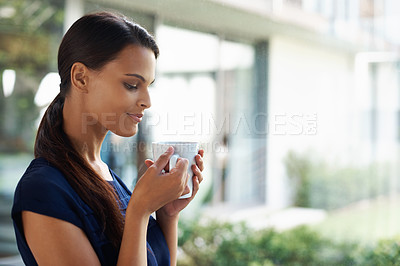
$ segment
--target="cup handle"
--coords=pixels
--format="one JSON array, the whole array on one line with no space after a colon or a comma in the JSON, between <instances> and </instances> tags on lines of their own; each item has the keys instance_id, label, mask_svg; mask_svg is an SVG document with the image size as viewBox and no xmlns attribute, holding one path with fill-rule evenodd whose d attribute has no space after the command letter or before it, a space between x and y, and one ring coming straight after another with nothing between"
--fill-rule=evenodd
<instances>
[{"instance_id":1,"label":"cup handle","mask_svg":"<svg viewBox=\"0 0 400 266\"><path fill-rule=\"evenodd\" d=\"M178 159L180 156L177 154L173 154L175 155L172 155L169 161L169 169L171 172L171 169L175 167Z\"/></svg>"}]
</instances>

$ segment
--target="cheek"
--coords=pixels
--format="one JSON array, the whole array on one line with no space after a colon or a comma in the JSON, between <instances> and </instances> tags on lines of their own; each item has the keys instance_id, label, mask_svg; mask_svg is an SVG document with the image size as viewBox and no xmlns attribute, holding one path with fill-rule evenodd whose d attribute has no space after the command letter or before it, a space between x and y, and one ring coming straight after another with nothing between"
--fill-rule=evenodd
<instances>
[{"instance_id":1,"label":"cheek","mask_svg":"<svg viewBox=\"0 0 400 266\"><path fill-rule=\"evenodd\" d=\"M93 94L87 96L89 98L85 100L86 110L89 112L93 113L97 116L100 123L108 127L112 126L115 128L119 124L124 123L125 118L126 120L125 113L129 111L134 103L133 95L123 88L118 87L118 83L114 82L113 83L104 81L101 85L99 81L95 89Z\"/></svg>"},{"instance_id":2,"label":"cheek","mask_svg":"<svg viewBox=\"0 0 400 266\"><path fill-rule=\"evenodd\" d=\"M124 98L119 96L118 94L112 93L106 93L98 96L93 104L95 105L97 110L101 112L106 113L110 118L114 115L115 116L123 112L124 108Z\"/></svg>"},{"instance_id":3,"label":"cheek","mask_svg":"<svg viewBox=\"0 0 400 266\"><path fill-rule=\"evenodd\" d=\"M116 131L124 132L128 132L132 131L133 127L135 127L133 122L131 118L126 114L126 106L120 101L108 100L107 102L103 101L104 107L99 107L100 113L98 113L99 117L99 121L102 125L104 127L110 130L119 135Z\"/></svg>"}]
</instances>

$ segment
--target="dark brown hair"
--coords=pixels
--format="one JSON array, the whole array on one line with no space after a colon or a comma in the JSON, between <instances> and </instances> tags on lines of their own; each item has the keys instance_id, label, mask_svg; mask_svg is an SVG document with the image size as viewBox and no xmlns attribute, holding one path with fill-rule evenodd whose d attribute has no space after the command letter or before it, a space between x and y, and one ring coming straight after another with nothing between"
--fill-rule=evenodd
<instances>
[{"instance_id":1,"label":"dark brown hair","mask_svg":"<svg viewBox=\"0 0 400 266\"><path fill-rule=\"evenodd\" d=\"M75 22L64 36L59 48L58 57L58 69L61 80L60 92L49 106L45 113L38 130L34 150L36 158L43 157L60 170L73 188L82 199L94 212L100 222L104 232L115 248L119 248L122 237L124 220L119 208L116 194L111 186L95 172L80 154L73 146L69 138L63 130L63 107L65 98L68 94L71 86L71 67L76 62L81 62L89 68L94 70L98 70L117 57L120 51L128 45L139 45L151 49L157 59L159 52L157 45L153 37L141 26L130 21L124 16L108 12L102 12L86 15Z\"/></svg>"}]
</instances>

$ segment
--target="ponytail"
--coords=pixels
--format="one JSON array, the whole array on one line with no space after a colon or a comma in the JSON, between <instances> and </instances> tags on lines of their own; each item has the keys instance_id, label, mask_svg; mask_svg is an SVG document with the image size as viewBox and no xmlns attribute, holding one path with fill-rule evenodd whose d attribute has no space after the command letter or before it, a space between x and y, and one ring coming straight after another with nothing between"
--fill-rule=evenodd
<instances>
[{"instance_id":1,"label":"ponytail","mask_svg":"<svg viewBox=\"0 0 400 266\"><path fill-rule=\"evenodd\" d=\"M41 121L37 134L34 151L35 158L42 157L62 172L69 183L81 198L93 211L97 219L99 220L104 232L115 248L119 249L122 238L123 228L123 217L119 209L118 202L118 198L113 188L102 178L96 173L75 149L63 129L63 109L65 97L60 92L47 109Z\"/></svg>"}]
</instances>

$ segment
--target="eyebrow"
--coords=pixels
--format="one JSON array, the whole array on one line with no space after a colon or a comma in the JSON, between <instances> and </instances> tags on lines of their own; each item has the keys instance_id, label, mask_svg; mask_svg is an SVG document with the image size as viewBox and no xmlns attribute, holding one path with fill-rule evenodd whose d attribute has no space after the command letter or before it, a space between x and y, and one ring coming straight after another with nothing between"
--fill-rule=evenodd
<instances>
[{"instance_id":1,"label":"eyebrow","mask_svg":"<svg viewBox=\"0 0 400 266\"><path fill-rule=\"evenodd\" d=\"M141 81L142 79L142 82L146 83L146 79L142 76L138 74L131 74L129 73L124 75L129 76L131 76L139 78ZM155 82L155 78L150 84L150 85L154 83Z\"/></svg>"}]
</instances>

